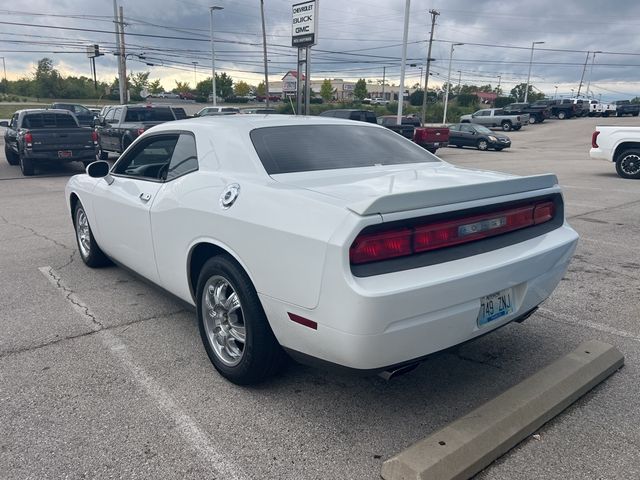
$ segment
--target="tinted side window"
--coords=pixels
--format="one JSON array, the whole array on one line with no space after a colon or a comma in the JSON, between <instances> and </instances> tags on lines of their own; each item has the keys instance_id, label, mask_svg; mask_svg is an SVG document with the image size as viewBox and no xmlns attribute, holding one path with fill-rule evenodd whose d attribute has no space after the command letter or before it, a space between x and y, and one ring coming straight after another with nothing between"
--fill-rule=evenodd
<instances>
[{"instance_id":1,"label":"tinted side window","mask_svg":"<svg viewBox=\"0 0 640 480\"><path fill-rule=\"evenodd\" d=\"M165 175L178 140L178 135L163 135L161 136L152 136L141 142L125 157L115 165L114 169L114 173L143 179L150 179L161 180Z\"/></svg>"},{"instance_id":2,"label":"tinted side window","mask_svg":"<svg viewBox=\"0 0 640 480\"><path fill-rule=\"evenodd\" d=\"M371 123L376 123L376 117L374 113L372 112L365 112L365 116L364 120Z\"/></svg>"},{"instance_id":3,"label":"tinted side window","mask_svg":"<svg viewBox=\"0 0 640 480\"><path fill-rule=\"evenodd\" d=\"M165 178L167 180L173 179L198 169L198 164L195 139L191 134L181 134L174 148L173 153Z\"/></svg>"}]
</instances>

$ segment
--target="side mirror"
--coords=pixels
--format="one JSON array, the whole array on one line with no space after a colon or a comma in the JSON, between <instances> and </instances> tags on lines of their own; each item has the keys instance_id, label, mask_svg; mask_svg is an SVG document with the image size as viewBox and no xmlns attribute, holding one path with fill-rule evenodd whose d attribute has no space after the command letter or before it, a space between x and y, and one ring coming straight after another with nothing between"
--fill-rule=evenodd
<instances>
[{"instance_id":1,"label":"side mirror","mask_svg":"<svg viewBox=\"0 0 640 480\"><path fill-rule=\"evenodd\" d=\"M90 177L95 178L103 178L109 174L110 166L108 162L100 160L101 161L96 161L89 164L86 168L86 172Z\"/></svg>"},{"instance_id":2,"label":"side mirror","mask_svg":"<svg viewBox=\"0 0 640 480\"><path fill-rule=\"evenodd\" d=\"M0 127L3 127L8 128L9 124L9 122L7 121L0 121Z\"/></svg>"}]
</instances>

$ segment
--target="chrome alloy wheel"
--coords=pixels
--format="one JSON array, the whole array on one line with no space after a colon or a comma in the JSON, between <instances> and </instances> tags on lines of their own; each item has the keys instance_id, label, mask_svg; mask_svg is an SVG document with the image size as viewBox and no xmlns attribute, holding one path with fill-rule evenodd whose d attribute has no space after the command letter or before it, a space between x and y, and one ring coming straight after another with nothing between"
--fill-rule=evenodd
<instances>
[{"instance_id":1,"label":"chrome alloy wheel","mask_svg":"<svg viewBox=\"0 0 640 480\"><path fill-rule=\"evenodd\" d=\"M235 289L227 279L221 276L212 276L207 281L204 287L201 304L204 320L204 325L208 341L219 360L229 367L237 366L243 358L245 345L245 325L242 307Z\"/></svg>"},{"instance_id":2,"label":"chrome alloy wheel","mask_svg":"<svg viewBox=\"0 0 640 480\"><path fill-rule=\"evenodd\" d=\"M82 208L78 208L76 212L76 232L78 243L82 255L85 259L90 255L91 251L91 234L89 225L87 217L85 212Z\"/></svg>"},{"instance_id":3,"label":"chrome alloy wheel","mask_svg":"<svg viewBox=\"0 0 640 480\"><path fill-rule=\"evenodd\" d=\"M631 176L640 174L640 157L635 154L628 154L621 160L620 165L620 169L626 174Z\"/></svg>"}]
</instances>

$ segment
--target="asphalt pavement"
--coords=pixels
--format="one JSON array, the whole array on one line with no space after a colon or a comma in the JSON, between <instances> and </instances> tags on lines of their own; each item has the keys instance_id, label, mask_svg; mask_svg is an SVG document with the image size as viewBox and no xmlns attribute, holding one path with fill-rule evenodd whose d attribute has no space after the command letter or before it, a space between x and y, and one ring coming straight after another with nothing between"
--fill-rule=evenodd
<instances>
[{"instance_id":1,"label":"asphalt pavement","mask_svg":"<svg viewBox=\"0 0 640 480\"><path fill-rule=\"evenodd\" d=\"M595 124L638 124L638 118L550 120L510 134L514 147L501 153L451 148L438 150L440 157L456 165L523 174L556 173L564 190L567 217L581 237L577 253L561 285L539 311L522 324L512 324L478 340L432 358L412 372L387 382L377 377L359 378L292 364L283 375L258 387L244 388L229 384L214 371L201 344L193 311L118 267L92 270L84 266L79 257L63 193L68 177L83 170L80 163L39 170L36 177L26 178L0 156L0 478L57 478L377 479L383 461L477 407L591 338L614 344L627 358L624 368L477 476L482 479L605 479L640 478L640 369L640 262L637 251L640 234L640 181L619 179L612 164L588 158L591 135Z\"/></svg>"}]
</instances>

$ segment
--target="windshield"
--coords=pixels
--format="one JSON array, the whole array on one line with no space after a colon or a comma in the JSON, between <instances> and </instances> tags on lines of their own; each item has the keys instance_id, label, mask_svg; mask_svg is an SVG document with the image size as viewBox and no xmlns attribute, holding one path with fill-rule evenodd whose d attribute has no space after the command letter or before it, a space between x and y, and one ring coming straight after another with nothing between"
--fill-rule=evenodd
<instances>
[{"instance_id":1,"label":"windshield","mask_svg":"<svg viewBox=\"0 0 640 480\"><path fill-rule=\"evenodd\" d=\"M437 158L422 148L390 130L360 126L356 125L317 125L303 126L295 125L259 128L251 131L250 136L257 153L263 165L269 174L275 174L321 170L364 167L379 165L394 165L416 163L439 162Z\"/></svg>"}]
</instances>

